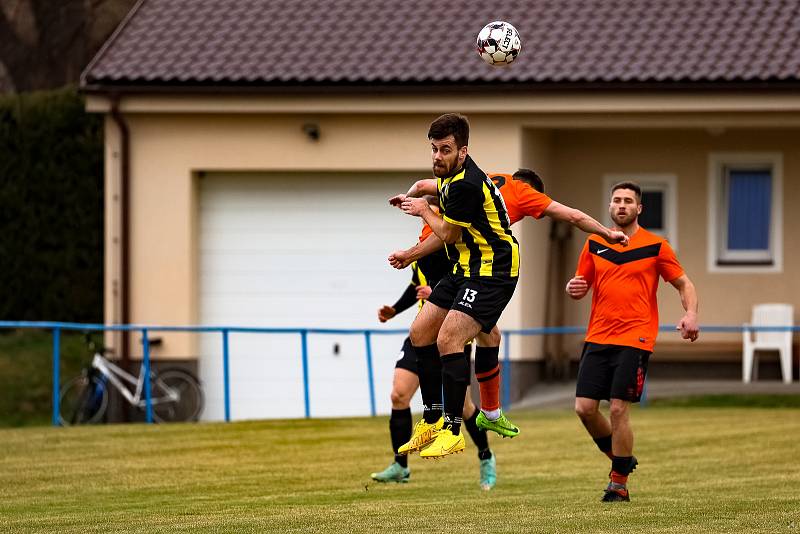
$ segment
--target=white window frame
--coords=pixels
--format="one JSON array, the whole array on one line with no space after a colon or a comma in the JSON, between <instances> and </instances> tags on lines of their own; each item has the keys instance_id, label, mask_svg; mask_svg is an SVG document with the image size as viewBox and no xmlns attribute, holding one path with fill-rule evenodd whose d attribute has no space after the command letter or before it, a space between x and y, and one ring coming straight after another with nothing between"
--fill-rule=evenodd
<instances>
[{"instance_id":1,"label":"white window frame","mask_svg":"<svg viewBox=\"0 0 800 534\"><path fill-rule=\"evenodd\" d=\"M748 153L742 152L709 153L708 180L708 231L707 266L709 272L720 273L781 273L783 269L783 154L778 152ZM771 211L770 228L770 254L766 255L759 251L730 251L722 249L727 240L727 208L723 185L727 170L731 167L741 170L770 168L772 173ZM747 261L769 260L773 263L766 265L746 264ZM738 261L744 262L740 265L720 264L720 261Z\"/></svg>"},{"instance_id":2,"label":"white window frame","mask_svg":"<svg viewBox=\"0 0 800 534\"><path fill-rule=\"evenodd\" d=\"M663 212L664 222L664 232L648 228L645 229L667 239L674 250L678 251L677 210L677 178L676 174L660 173L631 173L619 174L615 173L603 175L603 204L602 209L603 217L602 222L609 227L613 223L608 212L609 208L611 189L616 183L627 181L635 182L645 191L662 191L664 200ZM645 205L642 209L648 209Z\"/></svg>"}]
</instances>

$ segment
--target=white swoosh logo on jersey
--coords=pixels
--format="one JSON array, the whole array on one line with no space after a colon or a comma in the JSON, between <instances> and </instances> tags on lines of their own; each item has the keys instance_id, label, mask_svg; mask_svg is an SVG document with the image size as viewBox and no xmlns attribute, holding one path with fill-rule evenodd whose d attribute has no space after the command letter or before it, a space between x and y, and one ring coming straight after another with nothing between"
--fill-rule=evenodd
<instances>
[{"instance_id":1,"label":"white swoosh logo on jersey","mask_svg":"<svg viewBox=\"0 0 800 534\"><path fill-rule=\"evenodd\" d=\"M597 254L601 254L609 249L607 248L603 248L605 249L599 249L597 250Z\"/></svg>"}]
</instances>

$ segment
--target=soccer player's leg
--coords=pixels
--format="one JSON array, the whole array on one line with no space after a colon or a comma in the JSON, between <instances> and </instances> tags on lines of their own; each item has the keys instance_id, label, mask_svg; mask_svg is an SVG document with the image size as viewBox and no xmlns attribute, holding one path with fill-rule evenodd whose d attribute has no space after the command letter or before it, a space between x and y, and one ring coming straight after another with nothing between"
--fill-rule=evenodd
<instances>
[{"instance_id":1,"label":"soccer player's leg","mask_svg":"<svg viewBox=\"0 0 800 534\"><path fill-rule=\"evenodd\" d=\"M612 440L612 433L610 421L599 412L599 403L601 399L609 399L611 384L613 377L606 346L592 343L585 343L580 360L576 385L576 392L575 411L582 423L601 451L610 459L612 458L611 444Z\"/></svg>"},{"instance_id":2,"label":"soccer player's leg","mask_svg":"<svg viewBox=\"0 0 800 534\"><path fill-rule=\"evenodd\" d=\"M444 425L434 441L419 454L424 458L437 458L464 451L465 443L461 428L465 397L469 385L470 375L470 363L464 351L464 345L477 334L481 327L477 321L465 313L453 309L448 312L441 326L437 341L442 363L442 386L444 398Z\"/></svg>"},{"instance_id":3,"label":"soccer player's leg","mask_svg":"<svg viewBox=\"0 0 800 534\"><path fill-rule=\"evenodd\" d=\"M513 437L519 434L519 428L510 421L503 412L500 406L500 393L501 373L499 363L499 348L501 336L498 328L495 326L488 334L482 332L478 334L475 361L475 374L479 383L481 403L481 412L478 416L477 421L478 428L495 432L504 437Z\"/></svg>"},{"instance_id":4,"label":"soccer player's leg","mask_svg":"<svg viewBox=\"0 0 800 534\"><path fill-rule=\"evenodd\" d=\"M496 461L493 451L489 448L487 432L479 428L476 423L480 410L472 403L471 393L468 388L465 398L463 413L463 423L474 444L478 450L479 468L480 475L479 482L481 489L486 490L490 490L496 485Z\"/></svg>"},{"instance_id":5,"label":"soccer player's leg","mask_svg":"<svg viewBox=\"0 0 800 534\"><path fill-rule=\"evenodd\" d=\"M615 369L610 392L610 422L612 430L612 468L610 474L610 481L602 498L603 502L630 501L627 485L629 475L639 463L633 454L633 434L630 424L630 405L640 400L646 376L649 352L634 347L614 347Z\"/></svg>"},{"instance_id":6,"label":"soccer player's leg","mask_svg":"<svg viewBox=\"0 0 800 534\"><path fill-rule=\"evenodd\" d=\"M413 349L417 356L417 365L420 390L423 402L423 417L415 426L411 437L408 442L398 448L398 453L405 454L419 451L431 443L442 428L442 367L436 342L436 337L448 310L436 303L447 299L446 286L441 290L443 279L435 288L428 301L422 308L411 327L410 336Z\"/></svg>"},{"instance_id":7,"label":"soccer player's leg","mask_svg":"<svg viewBox=\"0 0 800 534\"><path fill-rule=\"evenodd\" d=\"M389 422L390 434L394 459L393 463L381 472L372 473L371 478L379 482L408 482L410 475L408 467L408 457L398 452L399 447L411 440L413 424L410 407L410 401L419 386L416 358L410 339L406 337L400 357L395 366L391 396L392 411Z\"/></svg>"}]
</instances>

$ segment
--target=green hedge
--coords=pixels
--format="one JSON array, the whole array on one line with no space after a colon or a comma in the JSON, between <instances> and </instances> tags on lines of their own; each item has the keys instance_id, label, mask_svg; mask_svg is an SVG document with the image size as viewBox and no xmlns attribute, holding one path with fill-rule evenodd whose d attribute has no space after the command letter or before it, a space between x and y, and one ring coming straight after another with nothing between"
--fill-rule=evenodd
<instances>
[{"instance_id":1,"label":"green hedge","mask_svg":"<svg viewBox=\"0 0 800 534\"><path fill-rule=\"evenodd\" d=\"M56 91L0 96L0 271L4 288L0 300L0 320L30 320L103 321L103 146L101 117L85 113L83 100L73 88Z\"/></svg>"}]
</instances>

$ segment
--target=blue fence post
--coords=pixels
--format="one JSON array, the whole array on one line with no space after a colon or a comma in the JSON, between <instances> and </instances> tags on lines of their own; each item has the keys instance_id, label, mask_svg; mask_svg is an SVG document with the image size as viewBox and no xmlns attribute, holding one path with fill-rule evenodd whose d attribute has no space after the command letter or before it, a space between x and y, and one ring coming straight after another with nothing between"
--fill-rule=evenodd
<instances>
[{"instance_id":1,"label":"blue fence post","mask_svg":"<svg viewBox=\"0 0 800 534\"><path fill-rule=\"evenodd\" d=\"M303 376L304 392L305 414L305 418L310 418L309 382L308 361L308 345L307 340L308 334L308 330L301 330L301 342L302 354Z\"/></svg>"},{"instance_id":2,"label":"blue fence post","mask_svg":"<svg viewBox=\"0 0 800 534\"><path fill-rule=\"evenodd\" d=\"M147 423L153 423L152 404L151 394L150 373L150 348L147 328L142 330L143 358L143 368L144 378L143 387L145 395L146 419Z\"/></svg>"},{"instance_id":3,"label":"blue fence post","mask_svg":"<svg viewBox=\"0 0 800 534\"><path fill-rule=\"evenodd\" d=\"M226 422L230 422L230 393L229 370L229 333L228 329L222 329L223 347L223 376L224 398L224 416Z\"/></svg>"},{"instance_id":4,"label":"blue fence post","mask_svg":"<svg viewBox=\"0 0 800 534\"><path fill-rule=\"evenodd\" d=\"M370 409L372 417L376 415L375 395L374 386L371 343L371 335L369 331L365 331L366 354L370 400Z\"/></svg>"},{"instance_id":5,"label":"blue fence post","mask_svg":"<svg viewBox=\"0 0 800 534\"><path fill-rule=\"evenodd\" d=\"M504 351L502 372L503 396L503 400L502 405L504 409L509 409L511 404L510 385L511 376L510 367L510 332L503 332Z\"/></svg>"},{"instance_id":6,"label":"blue fence post","mask_svg":"<svg viewBox=\"0 0 800 534\"><path fill-rule=\"evenodd\" d=\"M61 328L54 328L53 331L53 395L52 393L53 403L52 422L53 426L60 426L60 348Z\"/></svg>"}]
</instances>

